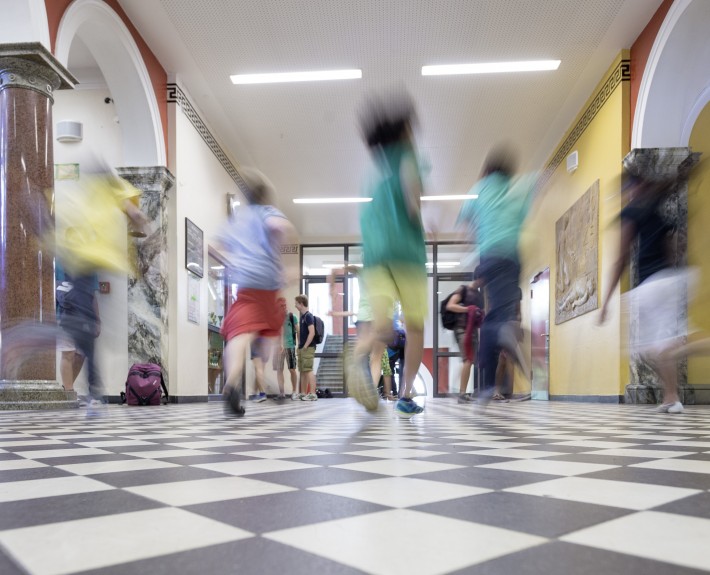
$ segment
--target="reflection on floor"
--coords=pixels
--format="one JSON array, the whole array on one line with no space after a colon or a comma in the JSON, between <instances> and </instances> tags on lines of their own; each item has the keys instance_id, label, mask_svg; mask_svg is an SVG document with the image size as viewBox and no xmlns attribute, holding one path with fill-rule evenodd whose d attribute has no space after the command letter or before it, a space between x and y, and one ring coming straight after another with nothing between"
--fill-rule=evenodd
<instances>
[{"instance_id":1,"label":"reflection on floor","mask_svg":"<svg viewBox=\"0 0 710 575\"><path fill-rule=\"evenodd\" d=\"M658 415L652 407L530 402L492 405L483 416L449 399L429 400L425 413L409 421L395 419L390 404L369 416L351 400L331 399L311 403L293 402L249 405L245 419L225 420L220 404L178 405L138 408L111 406L104 418L87 420L83 411L0 413L0 573L202 574L207 573L281 574L360 573L425 575L455 572L478 575L690 574L710 571L710 408L691 407L681 416Z\"/></svg>"}]
</instances>

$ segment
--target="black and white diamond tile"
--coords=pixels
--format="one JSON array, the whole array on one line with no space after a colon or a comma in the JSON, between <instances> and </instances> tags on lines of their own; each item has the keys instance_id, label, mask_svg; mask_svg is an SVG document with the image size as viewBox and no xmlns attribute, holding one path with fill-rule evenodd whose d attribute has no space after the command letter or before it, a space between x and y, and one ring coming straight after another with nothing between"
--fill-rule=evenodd
<instances>
[{"instance_id":1,"label":"black and white diamond tile","mask_svg":"<svg viewBox=\"0 0 710 575\"><path fill-rule=\"evenodd\" d=\"M0 413L0 573L11 575L190 573L357 573L423 575L466 573L475 575L625 573L686 575L710 572L710 409L693 406L680 416L658 415L652 407L531 402L491 405L483 416L449 399L429 400L425 413L408 421L395 418L390 404L383 404L378 414L367 414L351 400L334 399L305 404L298 402L251 404L244 419L225 419L220 404L174 405L149 408L109 407L104 418L87 420L83 411Z\"/></svg>"}]
</instances>

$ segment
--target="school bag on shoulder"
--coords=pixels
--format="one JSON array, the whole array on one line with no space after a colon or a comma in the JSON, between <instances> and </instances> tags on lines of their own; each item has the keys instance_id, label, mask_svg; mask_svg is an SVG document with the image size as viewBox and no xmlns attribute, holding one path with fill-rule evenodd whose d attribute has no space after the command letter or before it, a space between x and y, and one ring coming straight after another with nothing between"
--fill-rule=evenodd
<instances>
[{"instance_id":1,"label":"school bag on shoulder","mask_svg":"<svg viewBox=\"0 0 710 575\"><path fill-rule=\"evenodd\" d=\"M324 335L324 324L321 318L317 317L318 316L313 315L314 323L314 328L315 332L313 341L316 345L322 343Z\"/></svg>"},{"instance_id":2,"label":"school bag on shoulder","mask_svg":"<svg viewBox=\"0 0 710 575\"><path fill-rule=\"evenodd\" d=\"M126 385L125 393L122 393L122 399L129 405L141 406L150 405L160 405L162 401L167 404L169 397L168 392L163 377L161 365L150 363L145 364L133 364L129 370Z\"/></svg>"},{"instance_id":3,"label":"school bag on shoulder","mask_svg":"<svg viewBox=\"0 0 710 575\"><path fill-rule=\"evenodd\" d=\"M462 302L465 298L467 286L462 284L462 286L447 296L440 304L440 313L442 325L445 329L452 330L456 328L459 317L461 314L446 309L448 303L452 296L457 293L463 288L464 292L464 297L461 298Z\"/></svg>"}]
</instances>

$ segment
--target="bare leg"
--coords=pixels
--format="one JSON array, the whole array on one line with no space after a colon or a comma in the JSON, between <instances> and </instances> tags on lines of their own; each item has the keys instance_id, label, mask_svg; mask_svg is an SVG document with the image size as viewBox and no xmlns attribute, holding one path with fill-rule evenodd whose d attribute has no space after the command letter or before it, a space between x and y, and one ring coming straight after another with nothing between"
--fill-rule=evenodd
<instances>
[{"instance_id":1,"label":"bare leg","mask_svg":"<svg viewBox=\"0 0 710 575\"><path fill-rule=\"evenodd\" d=\"M672 352L667 352L658 355L658 360L653 363L664 387L663 404L679 402L678 392L677 369L677 364L676 360L671 358Z\"/></svg>"},{"instance_id":2,"label":"bare leg","mask_svg":"<svg viewBox=\"0 0 710 575\"><path fill-rule=\"evenodd\" d=\"M404 368L405 382L404 390L400 390L400 397L412 397L412 392L413 384L418 372L421 362L423 354L423 328L409 326L407 333L407 339L405 349L405 366Z\"/></svg>"},{"instance_id":3,"label":"bare leg","mask_svg":"<svg viewBox=\"0 0 710 575\"><path fill-rule=\"evenodd\" d=\"M74 369L75 351L61 351L60 372L63 386L66 391L73 391L73 385L75 380L74 373Z\"/></svg>"},{"instance_id":4,"label":"bare leg","mask_svg":"<svg viewBox=\"0 0 710 575\"><path fill-rule=\"evenodd\" d=\"M464 360L462 364L460 376L460 383L459 394L464 396L468 387L468 383L470 378L471 369L472 365L470 361Z\"/></svg>"},{"instance_id":5,"label":"bare leg","mask_svg":"<svg viewBox=\"0 0 710 575\"><path fill-rule=\"evenodd\" d=\"M284 396L284 376L283 372L284 366L283 362L279 360L285 360L284 359L284 353L286 353L282 350L278 352L279 354L279 359L276 366L280 368L276 370L277 383L279 391L279 395Z\"/></svg>"},{"instance_id":6,"label":"bare leg","mask_svg":"<svg viewBox=\"0 0 710 575\"><path fill-rule=\"evenodd\" d=\"M224 362L226 374L226 380L223 393L227 396L232 389L239 389L241 382L251 344L256 334L247 333L249 334L241 334L229 340L225 346L224 355Z\"/></svg>"},{"instance_id":7,"label":"bare leg","mask_svg":"<svg viewBox=\"0 0 710 575\"><path fill-rule=\"evenodd\" d=\"M297 373L295 368L293 369L289 369L291 381L292 389L292 393L298 393L298 386Z\"/></svg>"},{"instance_id":8,"label":"bare leg","mask_svg":"<svg viewBox=\"0 0 710 575\"><path fill-rule=\"evenodd\" d=\"M263 382L264 378L264 363L261 357L255 357L252 361L254 367L255 375L254 385L255 387L255 393L264 393L264 386Z\"/></svg>"}]
</instances>

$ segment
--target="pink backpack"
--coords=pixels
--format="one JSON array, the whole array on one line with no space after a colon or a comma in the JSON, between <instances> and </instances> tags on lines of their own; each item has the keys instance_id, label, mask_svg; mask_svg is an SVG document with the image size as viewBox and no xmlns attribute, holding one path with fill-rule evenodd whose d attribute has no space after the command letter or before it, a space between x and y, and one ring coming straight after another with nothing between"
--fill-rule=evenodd
<instances>
[{"instance_id":1,"label":"pink backpack","mask_svg":"<svg viewBox=\"0 0 710 575\"><path fill-rule=\"evenodd\" d=\"M149 363L144 364L133 364L129 370L126 385L125 393L121 394L123 400L129 405L160 405L163 398L162 394L164 393L164 403L168 402L169 395L165 384L160 365Z\"/></svg>"}]
</instances>

